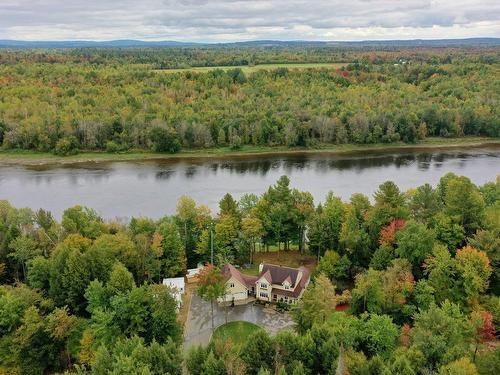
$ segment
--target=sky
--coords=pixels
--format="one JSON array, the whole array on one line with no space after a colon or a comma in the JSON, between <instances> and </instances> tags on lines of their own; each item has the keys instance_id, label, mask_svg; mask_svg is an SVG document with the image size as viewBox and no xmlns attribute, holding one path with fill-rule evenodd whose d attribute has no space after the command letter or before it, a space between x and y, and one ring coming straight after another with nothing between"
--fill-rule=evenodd
<instances>
[{"instance_id":1,"label":"sky","mask_svg":"<svg viewBox=\"0 0 500 375\"><path fill-rule=\"evenodd\" d=\"M191 41L196 42L225 42L268 39L279 40L332 40L341 41L364 40L465 38L470 37L500 37L500 0L0 0L0 39L33 40L103 40L125 39Z\"/></svg>"}]
</instances>

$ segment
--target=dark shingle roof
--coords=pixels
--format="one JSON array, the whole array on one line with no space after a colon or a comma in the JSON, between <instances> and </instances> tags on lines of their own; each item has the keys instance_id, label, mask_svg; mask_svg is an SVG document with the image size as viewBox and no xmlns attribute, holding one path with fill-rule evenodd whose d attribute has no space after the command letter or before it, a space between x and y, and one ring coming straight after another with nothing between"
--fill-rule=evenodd
<instances>
[{"instance_id":1,"label":"dark shingle roof","mask_svg":"<svg viewBox=\"0 0 500 375\"><path fill-rule=\"evenodd\" d=\"M282 284L288 278L291 284L291 287L294 287L296 282L299 271L298 269L286 267L278 266L270 264L264 264L262 270L261 275L265 274L268 272L270 273L273 284Z\"/></svg>"},{"instance_id":2,"label":"dark shingle roof","mask_svg":"<svg viewBox=\"0 0 500 375\"><path fill-rule=\"evenodd\" d=\"M310 274L308 269L304 267L299 267L301 268L300 269L296 271L302 271L302 276L294 290L285 290L273 288L271 292L273 294L290 297L297 298L299 297L309 281L310 278Z\"/></svg>"}]
</instances>

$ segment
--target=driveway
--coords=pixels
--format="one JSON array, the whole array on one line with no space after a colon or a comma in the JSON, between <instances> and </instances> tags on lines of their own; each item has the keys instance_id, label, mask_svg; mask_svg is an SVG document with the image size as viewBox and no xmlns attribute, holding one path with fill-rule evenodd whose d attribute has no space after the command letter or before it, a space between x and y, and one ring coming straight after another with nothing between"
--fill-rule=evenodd
<instances>
[{"instance_id":1,"label":"driveway","mask_svg":"<svg viewBox=\"0 0 500 375\"><path fill-rule=\"evenodd\" d=\"M274 334L283 329L291 328L294 324L291 318L288 314L282 314L270 309L265 309L262 305L254 304L249 304L231 307L227 307L228 321L247 321L258 325L266 329L269 333ZM194 345L208 345L212 333L211 328L211 312L210 303L201 299L198 295L194 294L192 298L190 308L185 326L185 336L184 348L185 350ZM225 317L224 308L214 304L214 326L217 327L225 323Z\"/></svg>"}]
</instances>

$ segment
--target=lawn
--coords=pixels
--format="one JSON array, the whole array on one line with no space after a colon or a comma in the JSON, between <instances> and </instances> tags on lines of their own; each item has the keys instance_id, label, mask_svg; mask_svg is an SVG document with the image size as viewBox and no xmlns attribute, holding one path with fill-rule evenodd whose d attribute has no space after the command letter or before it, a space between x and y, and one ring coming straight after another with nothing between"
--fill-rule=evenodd
<instances>
[{"instance_id":1,"label":"lawn","mask_svg":"<svg viewBox=\"0 0 500 375\"><path fill-rule=\"evenodd\" d=\"M229 322L218 327L215 331L212 337L212 340L220 340L225 342L229 340L235 345L239 346L243 345L252 334L263 329L260 327L252 323L243 321L232 321L234 322Z\"/></svg>"},{"instance_id":2,"label":"lawn","mask_svg":"<svg viewBox=\"0 0 500 375\"><path fill-rule=\"evenodd\" d=\"M251 66L226 66L204 67L197 67L178 69L169 69L155 70L156 72L167 73L174 73L190 71L195 72L201 73L205 73L217 69L228 70L230 69L241 68L246 74L255 72L261 70L272 70L285 67L291 70L316 69L322 68L333 69L338 69L342 67L347 65L349 63L285 63L283 64L263 64Z\"/></svg>"}]
</instances>

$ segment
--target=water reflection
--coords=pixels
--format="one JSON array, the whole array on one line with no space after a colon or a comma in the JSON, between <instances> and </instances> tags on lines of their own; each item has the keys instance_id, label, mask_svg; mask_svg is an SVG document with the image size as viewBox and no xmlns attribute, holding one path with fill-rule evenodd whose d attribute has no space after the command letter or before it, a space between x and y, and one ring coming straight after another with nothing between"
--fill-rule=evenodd
<instances>
[{"instance_id":1,"label":"water reflection","mask_svg":"<svg viewBox=\"0 0 500 375\"><path fill-rule=\"evenodd\" d=\"M175 173L175 170L162 170L164 171L160 171L156 172L155 177L156 179L161 180L167 180L172 177Z\"/></svg>"},{"instance_id":2,"label":"water reflection","mask_svg":"<svg viewBox=\"0 0 500 375\"><path fill-rule=\"evenodd\" d=\"M0 199L7 199L17 206L42 207L50 210L59 217L64 209L75 204L83 204L97 209L104 217L111 218L116 216L145 215L155 217L174 212L178 197L183 194L191 195L196 200L216 210L218 200L227 192L231 192L237 198L247 192L260 194L284 174L288 174L295 188L311 191L317 203L331 190L346 200L353 192L360 192L370 196L381 182L393 179L403 190L428 182L435 185L444 173L451 172L468 176L479 185L494 178L500 171L500 147L462 151L415 152L340 156L309 154L282 156L262 156L228 159L185 160L161 161L88 163L71 165L24 167L0 166Z\"/></svg>"},{"instance_id":3,"label":"water reflection","mask_svg":"<svg viewBox=\"0 0 500 375\"><path fill-rule=\"evenodd\" d=\"M197 167L195 166L190 166L186 168L185 173L185 177L190 178L192 178L196 176L197 172Z\"/></svg>"},{"instance_id":4,"label":"water reflection","mask_svg":"<svg viewBox=\"0 0 500 375\"><path fill-rule=\"evenodd\" d=\"M313 170L319 173L328 173L332 170L342 171L347 170L351 170L362 171L366 169L378 168L390 166L394 166L397 168L404 168L416 163L418 167L423 170L429 169L433 163L439 164L448 160L458 160L462 162L468 159L468 154L465 157L456 155L431 154L428 153L424 154L387 155L371 157L344 157L292 156L288 157L246 160L207 162L203 167L213 174L224 173L243 175L250 174L257 174L264 176L273 171L278 170L282 171L287 174L296 171L309 170ZM184 166L186 177L194 177L197 172L197 166L192 165L188 166ZM157 162L156 167L161 168L162 162ZM496 157L496 154L484 155L487 157ZM183 164L179 164L173 167L179 168ZM163 174L158 176L163 179Z\"/></svg>"}]
</instances>

